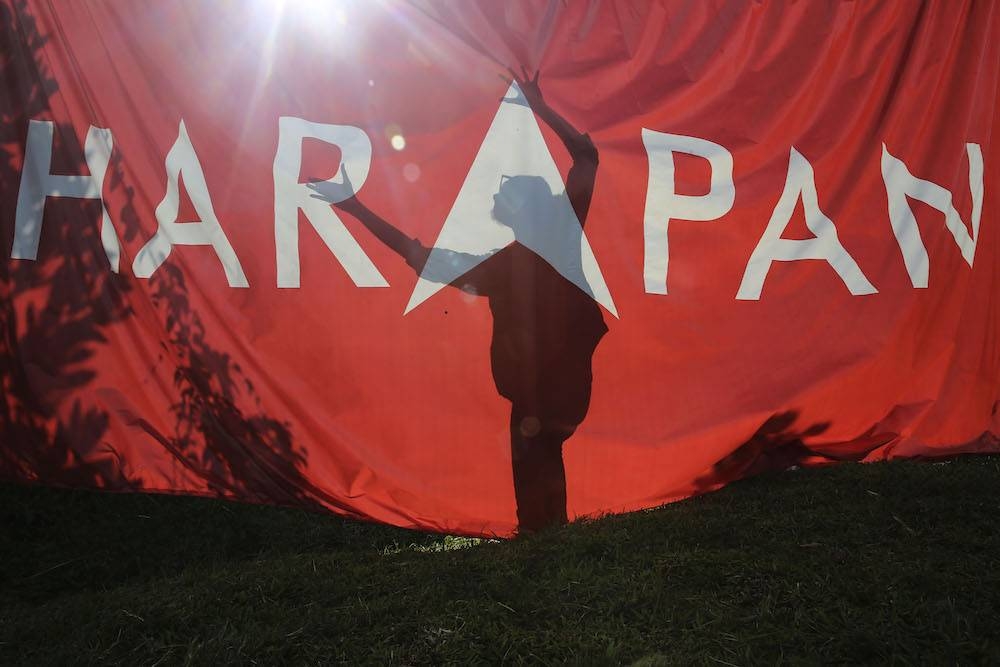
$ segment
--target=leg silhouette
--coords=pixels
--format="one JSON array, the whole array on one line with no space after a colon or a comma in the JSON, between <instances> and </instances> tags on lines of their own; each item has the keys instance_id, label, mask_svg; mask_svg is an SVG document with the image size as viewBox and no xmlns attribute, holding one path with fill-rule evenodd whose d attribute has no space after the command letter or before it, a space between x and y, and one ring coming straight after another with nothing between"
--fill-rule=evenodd
<instances>
[{"instance_id":1,"label":"leg silhouette","mask_svg":"<svg viewBox=\"0 0 1000 667\"><path fill-rule=\"evenodd\" d=\"M512 468L519 532L533 532L549 526L567 523L566 500L566 480L562 455L563 442L572 434L541 423L533 416L524 414L516 405L512 410L510 423Z\"/></svg>"}]
</instances>

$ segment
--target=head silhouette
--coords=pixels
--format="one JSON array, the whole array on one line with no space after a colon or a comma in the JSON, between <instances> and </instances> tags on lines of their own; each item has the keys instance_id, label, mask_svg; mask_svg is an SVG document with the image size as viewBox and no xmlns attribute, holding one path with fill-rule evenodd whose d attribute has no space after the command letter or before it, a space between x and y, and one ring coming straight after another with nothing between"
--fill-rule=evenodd
<instances>
[{"instance_id":1,"label":"head silhouette","mask_svg":"<svg viewBox=\"0 0 1000 667\"><path fill-rule=\"evenodd\" d=\"M501 224L511 228L516 238L539 229L538 223L543 223L551 217L555 198L547 182L541 176L518 175L510 177L502 177L498 192L494 196L493 218Z\"/></svg>"}]
</instances>

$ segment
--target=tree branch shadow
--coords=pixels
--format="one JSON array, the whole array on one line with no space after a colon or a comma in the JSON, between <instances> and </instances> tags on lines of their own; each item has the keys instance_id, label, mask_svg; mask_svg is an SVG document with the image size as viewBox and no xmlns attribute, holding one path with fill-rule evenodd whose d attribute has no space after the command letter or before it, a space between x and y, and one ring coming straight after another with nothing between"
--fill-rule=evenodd
<instances>
[{"instance_id":1,"label":"tree branch shadow","mask_svg":"<svg viewBox=\"0 0 1000 667\"><path fill-rule=\"evenodd\" d=\"M108 328L136 319L131 300L150 299L162 321L164 350L157 363L170 363L176 395L170 409L175 421L172 433L157 433L144 418L130 420L156 440L179 463L205 481L212 492L239 499L314 508L335 506L335 500L311 484L304 474L307 452L295 443L289 424L264 414L252 382L230 353L211 346L206 326L190 301L184 275L178 267L167 262L150 280L147 293L134 278L111 272L99 234L100 204L95 200L49 197L45 203L37 261L8 259L0 263L0 289L5 297L0 308L0 430L0 478L23 482L120 490L142 490L144 482L130 470L144 462L125 460L112 443L108 430L113 415L84 401L95 388L94 354L99 347L114 344L107 339ZM0 104L0 228L11 239L28 128L31 119L51 118L59 86L47 68L45 50L49 38L42 34L38 18L23 0L0 4L0 84L4 89ZM109 211L117 232L129 242L140 232L135 193L118 153L113 151L105 182L122 206ZM52 171L69 174L88 174L82 145L72 124L55 122ZM193 490L178 478L174 491Z\"/></svg>"},{"instance_id":2,"label":"tree branch shadow","mask_svg":"<svg viewBox=\"0 0 1000 667\"><path fill-rule=\"evenodd\" d=\"M128 480L104 441L109 416L94 407L84 407L77 393L91 382L95 374L89 363L96 346L107 344L102 329L129 316L128 283L110 271L97 230L100 208L98 202L51 197L45 207L38 260L6 260L0 264L0 288L5 296L0 311L0 429L5 447L0 448L0 477L86 486L128 486ZM49 39L40 33L37 21L23 1L0 5L0 37L5 45L0 61L0 81L5 93L0 99L0 227L9 239L12 235L29 119L52 116L52 99L59 88L45 67L42 51ZM53 165L66 173L87 173L84 151L71 124L54 123ZM113 188L121 191L125 204L115 217L128 239L136 233L132 191L124 187L120 162L111 162L108 175Z\"/></svg>"}]
</instances>

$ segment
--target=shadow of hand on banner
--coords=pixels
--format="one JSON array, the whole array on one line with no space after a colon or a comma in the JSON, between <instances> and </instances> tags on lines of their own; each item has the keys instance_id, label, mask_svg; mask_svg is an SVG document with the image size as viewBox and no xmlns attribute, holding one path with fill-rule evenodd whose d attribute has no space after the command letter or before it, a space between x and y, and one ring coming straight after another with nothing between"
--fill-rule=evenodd
<instances>
[{"instance_id":1,"label":"shadow of hand on banner","mask_svg":"<svg viewBox=\"0 0 1000 667\"><path fill-rule=\"evenodd\" d=\"M591 396L593 352L608 329L583 273L581 225L586 221L598 165L598 152L588 136L577 131L543 101L536 77L521 76L517 81L532 110L554 129L567 148L573 161L563 193L554 194L545 179L534 175L513 175L501 178L496 193L482 192L483 196L493 195L492 218L512 231L515 242L491 254L481 256L425 246L400 232L358 200L348 175L341 168L342 183L325 182L312 184L317 197L354 216L426 280L446 283L488 300L493 322L490 355L496 392L511 402L510 433L512 468L519 532L529 532L567 521L563 445L587 415ZM562 218L570 208L577 217L569 227ZM531 248L538 249L553 262L547 261ZM570 206L559 205L568 198Z\"/></svg>"}]
</instances>

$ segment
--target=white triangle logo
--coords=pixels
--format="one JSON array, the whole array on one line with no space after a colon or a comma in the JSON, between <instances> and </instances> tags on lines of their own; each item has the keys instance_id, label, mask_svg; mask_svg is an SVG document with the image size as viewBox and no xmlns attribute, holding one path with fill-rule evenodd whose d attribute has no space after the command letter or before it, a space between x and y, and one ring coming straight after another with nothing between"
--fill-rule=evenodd
<instances>
[{"instance_id":1,"label":"white triangle logo","mask_svg":"<svg viewBox=\"0 0 1000 667\"><path fill-rule=\"evenodd\" d=\"M502 179L520 176L541 177L552 191L541 212L527 198L527 205L519 213L516 240L546 261L557 271L617 317L617 311L593 252L565 191L565 184L546 145L534 115L515 81L503 99L423 269L405 310L409 312L445 286L515 241L515 233L511 226L501 224L493 218L494 196L499 192Z\"/></svg>"}]
</instances>

